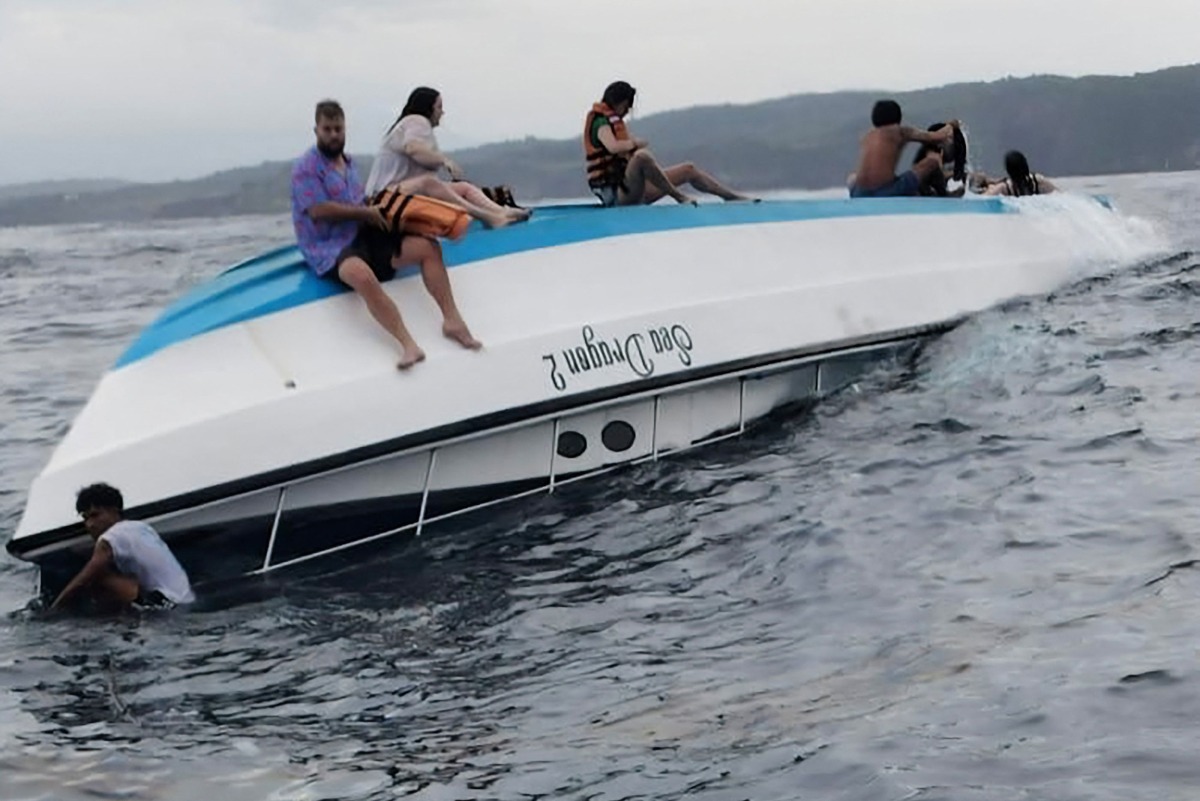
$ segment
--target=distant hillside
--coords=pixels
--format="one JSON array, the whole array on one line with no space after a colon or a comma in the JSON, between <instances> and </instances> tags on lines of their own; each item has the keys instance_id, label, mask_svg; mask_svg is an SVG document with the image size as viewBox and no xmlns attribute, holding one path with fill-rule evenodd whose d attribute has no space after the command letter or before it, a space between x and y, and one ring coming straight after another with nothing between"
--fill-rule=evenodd
<instances>
[{"instance_id":1,"label":"distant hillside","mask_svg":"<svg viewBox=\"0 0 1200 801\"><path fill-rule=\"evenodd\" d=\"M748 188L822 188L842 185L856 161L859 136L869 125L870 106L880 97L894 96L903 106L907 123L922 126L956 116L968 126L976 167L999 173L1006 149L1023 149L1038 170L1055 176L1193 169L1200 163L1200 64L1130 77L1090 77L1075 79L1048 76L956 85L905 93L872 91L793 96L749 105L697 107L631 120L634 132L648 139L662 162L694 160L736 185ZM550 142L531 140L478 147L455 156L480 183L511 182L526 196L560 196L584 193L579 141Z\"/></svg>"},{"instance_id":2,"label":"distant hillside","mask_svg":"<svg viewBox=\"0 0 1200 801\"><path fill-rule=\"evenodd\" d=\"M110 190L128 186L131 182L115 179L79 179L17 184L0 185L0 201L12 200L50 194L74 194Z\"/></svg>"},{"instance_id":3,"label":"distant hillside","mask_svg":"<svg viewBox=\"0 0 1200 801\"><path fill-rule=\"evenodd\" d=\"M224 171L196 180L149 184L129 184L106 190L66 192L55 187L53 192L7 200L0 199L0 225L29 225L61 223L135 221L275 212L287 210L290 163L268 162L261 165Z\"/></svg>"},{"instance_id":4,"label":"distant hillside","mask_svg":"<svg viewBox=\"0 0 1200 801\"><path fill-rule=\"evenodd\" d=\"M873 91L797 95L754 104L695 107L632 119L631 128L647 139L663 162L694 160L737 186L749 189L820 188L841 185L855 164L858 138L869 124L870 105L879 97L893 96L903 105L906 121L917 126L957 116L968 125L976 166L997 173L1006 149L1024 149L1037 170L1057 176L1192 169L1200 165L1200 64L1127 77L1094 76L1075 79L1049 76L955 85L904 93ZM43 185L47 191L8 197L0 186L0 225L157 219L287 211L289 162L270 162L257 166L226 171L194 181L98 188L84 193L57 185ZM473 180L481 184L510 183L521 200L587 195L579 140L528 139L461 150L454 155ZM586 108L566 112L582 119ZM369 169L369 157L361 157L363 169Z\"/></svg>"}]
</instances>

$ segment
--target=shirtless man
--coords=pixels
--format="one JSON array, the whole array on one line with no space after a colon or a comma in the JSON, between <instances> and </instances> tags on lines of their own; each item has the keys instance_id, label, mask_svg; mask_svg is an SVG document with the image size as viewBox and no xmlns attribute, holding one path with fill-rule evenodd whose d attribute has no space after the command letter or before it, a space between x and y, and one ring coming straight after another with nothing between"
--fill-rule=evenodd
<instances>
[{"instance_id":1,"label":"shirtless man","mask_svg":"<svg viewBox=\"0 0 1200 801\"><path fill-rule=\"evenodd\" d=\"M850 195L855 198L876 197L919 196L922 184L935 172L941 169L942 161L940 151L936 149L906 172L897 177L896 169L903 147L910 142L938 145L953 141L954 129L960 124L954 119L933 133L901 125L902 114L899 104L892 100L881 100L876 103L872 112L873 128L862 137L859 166L851 180Z\"/></svg>"}]
</instances>

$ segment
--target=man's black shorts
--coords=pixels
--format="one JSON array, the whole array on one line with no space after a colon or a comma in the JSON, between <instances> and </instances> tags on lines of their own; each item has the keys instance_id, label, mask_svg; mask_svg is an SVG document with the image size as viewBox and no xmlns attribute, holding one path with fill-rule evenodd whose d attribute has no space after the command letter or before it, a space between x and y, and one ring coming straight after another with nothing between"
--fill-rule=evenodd
<instances>
[{"instance_id":1,"label":"man's black shorts","mask_svg":"<svg viewBox=\"0 0 1200 801\"><path fill-rule=\"evenodd\" d=\"M381 283L390 280L396 275L392 263L392 258L399 249L395 235L371 225L359 225L355 239L337 255L334 267L323 276L349 287L338 277L338 270L343 261L352 257L360 258L369 266L372 272Z\"/></svg>"},{"instance_id":2,"label":"man's black shorts","mask_svg":"<svg viewBox=\"0 0 1200 801\"><path fill-rule=\"evenodd\" d=\"M148 592L139 587L138 597L133 601L132 606L137 609L148 611L163 611L173 609L176 605L159 590L152 590Z\"/></svg>"}]
</instances>

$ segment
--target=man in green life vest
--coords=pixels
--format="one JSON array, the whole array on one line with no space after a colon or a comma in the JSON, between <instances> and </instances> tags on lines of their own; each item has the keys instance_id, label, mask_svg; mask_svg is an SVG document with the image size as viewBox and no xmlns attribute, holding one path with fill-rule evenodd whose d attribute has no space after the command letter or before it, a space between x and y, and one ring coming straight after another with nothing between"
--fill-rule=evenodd
<instances>
[{"instance_id":1,"label":"man in green life vest","mask_svg":"<svg viewBox=\"0 0 1200 801\"><path fill-rule=\"evenodd\" d=\"M589 186L604 206L651 204L667 195L679 203L696 203L695 199L681 192L678 187L686 184L699 191L715 195L729 201L744 201L752 199L730 189L689 161L663 169L648 148L648 142L630 134L623 120L633 107L636 90L626 81L617 81L607 87L601 101L595 104L587 116L583 136Z\"/></svg>"}]
</instances>

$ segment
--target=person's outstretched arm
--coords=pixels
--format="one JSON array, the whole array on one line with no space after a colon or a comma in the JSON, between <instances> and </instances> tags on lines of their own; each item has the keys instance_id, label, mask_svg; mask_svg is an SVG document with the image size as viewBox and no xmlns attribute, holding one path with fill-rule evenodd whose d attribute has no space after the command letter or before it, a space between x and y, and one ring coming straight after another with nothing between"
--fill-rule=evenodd
<instances>
[{"instance_id":1,"label":"person's outstretched arm","mask_svg":"<svg viewBox=\"0 0 1200 801\"><path fill-rule=\"evenodd\" d=\"M952 121L932 132L901 125L900 131L902 140L906 142L916 142L924 144L937 145L953 141L954 131L957 126L957 121Z\"/></svg>"},{"instance_id":2,"label":"person's outstretched arm","mask_svg":"<svg viewBox=\"0 0 1200 801\"><path fill-rule=\"evenodd\" d=\"M63 589L51 605L50 610L57 610L68 600L106 571L112 563L113 557L111 546L103 540L98 540L89 561Z\"/></svg>"},{"instance_id":3,"label":"person's outstretched arm","mask_svg":"<svg viewBox=\"0 0 1200 801\"><path fill-rule=\"evenodd\" d=\"M313 220L324 220L333 222L351 221L373 225L384 229L388 226L379 211L371 207L328 200L317 200L328 195L319 176L314 170L299 167L292 173L291 188L293 207Z\"/></svg>"}]
</instances>

